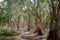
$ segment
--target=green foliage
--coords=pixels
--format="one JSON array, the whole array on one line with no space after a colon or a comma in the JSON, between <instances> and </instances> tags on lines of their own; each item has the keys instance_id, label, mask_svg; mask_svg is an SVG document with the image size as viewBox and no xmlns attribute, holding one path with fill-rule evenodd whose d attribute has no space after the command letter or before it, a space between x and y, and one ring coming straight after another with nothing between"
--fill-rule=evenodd
<instances>
[{"instance_id":1,"label":"green foliage","mask_svg":"<svg viewBox=\"0 0 60 40\"><path fill-rule=\"evenodd\" d=\"M40 2L45 2L45 0L40 0Z\"/></svg>"},{"instance_id":2,"label":"green foliage","mask_svg":"<svg viewBox=\"0 0 60 40\"><path fill-rule=\"evenodd\" d=\"M0 6L0 23L4 23L9 21L9 20L8 9L7 11L8 7L7 2L3 2Z\"/></svg>"},{"instance_id":3,"label":"green foliage","mask_svg":"<svg viewBox=\"0 0 60 40\"><path fill-rule=\"evenodd\" d=\"M46 11L44 19L44 28L48 28L49 26L50 19L50 15L49 11Z\"/></svg>"},{"instance_id":4,"label":"green foliage","mask_svg":"<svg viewBox=\"0 0 60 40\"><path fill-rule=\"evenodd\" d=\"M3 36L13 36L18 34L17 31L5 28L2 28L0 31L0 35Z\"/></svg>"}]
</instances>

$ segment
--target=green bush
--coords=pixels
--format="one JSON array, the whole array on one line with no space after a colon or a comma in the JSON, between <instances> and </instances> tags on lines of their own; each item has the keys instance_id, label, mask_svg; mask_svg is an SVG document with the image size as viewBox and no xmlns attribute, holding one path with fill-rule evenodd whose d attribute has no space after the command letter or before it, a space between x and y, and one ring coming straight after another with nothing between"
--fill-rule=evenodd
<instances>
[{"instance_id":1,"label":"green bush","mask_svg":"<svg viewBox=\"0 0 60 40\"><path fill-rule=\"evenodd\" d=\"M7 29L5 28L0 30L0 35L5 36L13 36L18 34L17 31L11 29Z\"/></svg>"}]
</instances>

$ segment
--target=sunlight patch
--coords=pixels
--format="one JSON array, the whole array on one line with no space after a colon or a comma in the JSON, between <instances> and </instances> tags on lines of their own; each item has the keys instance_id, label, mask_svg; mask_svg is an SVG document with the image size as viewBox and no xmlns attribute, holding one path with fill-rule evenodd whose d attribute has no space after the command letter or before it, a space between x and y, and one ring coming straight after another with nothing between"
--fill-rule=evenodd
<instances>
[{"instance_id":1,"label":"sunlight patch","mask_svg":"<svg viewBox=\"0 0 60 40\"><path fill-rule=\"evenodd\" d=\"M0 0L0 2L3 2L3 0Z\"/></svg>"}]
</instances>

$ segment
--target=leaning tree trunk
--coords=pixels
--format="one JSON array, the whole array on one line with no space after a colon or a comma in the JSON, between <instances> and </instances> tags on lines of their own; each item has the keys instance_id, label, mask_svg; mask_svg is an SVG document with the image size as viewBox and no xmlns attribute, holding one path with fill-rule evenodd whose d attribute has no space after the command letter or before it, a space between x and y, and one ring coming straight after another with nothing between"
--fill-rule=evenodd
<instances>
[{"instance_id":1,"label":"leaning tree trunk","mask_svg":"<svg viewBox=\"0 0 60 40\"><path fill-rule=\"evenodd\" d=\"M50 7L51 11L50 9L50 17L51 15L50 19L51 17L50 26L50 30L48 35L47 40L59 40L59 35L58 37L59 29L58 31L59 25L59 18L57 17L59 17L58 13L59 15L58 11L59 13L59 8L60 2L57 7L56 5L55 7L54 2L53 0L52 0L50 0L50 4L51 2Z\"/></svg>"}]
</instances>

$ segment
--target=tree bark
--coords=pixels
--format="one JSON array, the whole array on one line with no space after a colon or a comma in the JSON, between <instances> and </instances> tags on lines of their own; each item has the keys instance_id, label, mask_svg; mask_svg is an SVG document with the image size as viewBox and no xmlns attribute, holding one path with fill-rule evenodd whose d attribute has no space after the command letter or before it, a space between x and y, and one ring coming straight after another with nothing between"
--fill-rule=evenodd
<instances>
[{"instance_id":1,"label":"tree bark","mask_svg":"<svg viewBox=\"0 0 60 40\"><path fill-rule=\"evenodd\" d=\"M27 15L29 16L28 23L28 31L30 31L30 14Z\"/></svg>"},{"instance_id":2,"label":"tree bark","mask_svg":"<svg viewBox=\"0 0 60 40\"><path fill-rule=\"evenodd\" d=\"M49 0L51 1L50 7L51 5L50 16L51 19L50 24L50 30L48 35L47 40L59 40L59 35L58 37L59 29L58 31L59 27L59 20L58 16L59 18L58 13L59 15L58 11L59 5L58 7L54 5L54 1L53 0ZM57 8L56 9L56 7L57 7Z\"/></svg>"},{"instance_id":3,"label":"tree bark","mask_svg":"<svg viewBox=\"0 0 60 40\"><path fill-rule=\"evenodd\" d=\"M20 26L20 15L18 15L17 27L17 30L19 30Z\"/></svg>"},{"instance_id":4,"label":"tree bark","mask_svg":"<svg viewBox=\"0 0 60 40\"><path fill-rule=\"evenodd\" d=\"M37 0L37 5L35 10L35 16L36 18L35 19L36 20L36 27L37 29L34 31L34 34L36 32L38 33L38 35L43 35L41 27L42 27L42 24L41 24L41 17L40 18L38 18L38 14L39 12L38 11L39 11L38 8L39 8L39 0ZM41 16L41 15L40 16Z\"/></svg>"}]
</instances>

